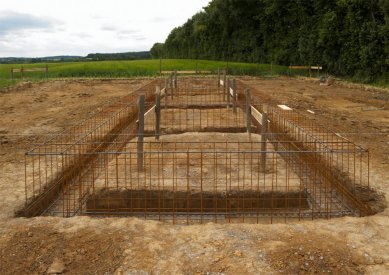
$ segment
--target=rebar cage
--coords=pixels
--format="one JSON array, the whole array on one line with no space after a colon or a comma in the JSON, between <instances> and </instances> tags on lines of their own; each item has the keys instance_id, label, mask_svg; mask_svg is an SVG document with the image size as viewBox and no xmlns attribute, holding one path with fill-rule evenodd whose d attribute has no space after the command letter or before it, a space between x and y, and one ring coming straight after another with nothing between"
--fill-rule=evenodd
<instances>
[{"instance_id":1,"label":"rebar cage","mask_svg":"<svg viewBox=\"0 0 389 275\"><path fill-rule=\"evenodd\" d=\"M26 205L21 212L22 216L55 215L70 217L75 215L118 216L125 215L187 224L208 222L252 222L257 223L335 217L347 215L369 215L372 211L361 199L361 193L369 184L369 152L295 111L261 103L261 93L238 80L229 80L227 76L215 78L179 78L173 73L168 79L157 79L76 126L61 133L26 153Z\"/></svg>"}]
</instances>

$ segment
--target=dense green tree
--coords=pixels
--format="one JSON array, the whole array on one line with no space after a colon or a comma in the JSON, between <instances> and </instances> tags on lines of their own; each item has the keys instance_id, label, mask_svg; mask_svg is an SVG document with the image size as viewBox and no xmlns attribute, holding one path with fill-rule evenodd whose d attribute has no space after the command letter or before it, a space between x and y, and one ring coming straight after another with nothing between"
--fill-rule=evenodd
<instances>
[{"instance_id":1,"label":"dense green tree","mask_svg":"<svg viewBox=\"0 0 389 275\"><path fill-rule=\"evenodd\" d=\"M367 81L372 81L388 74L389 58L389 0L213 0L203 10L192 17L183 25L172 30L164 44L155 44L152 50L153 57L162 52L166 58L198 58L231 61L241 61L267 63L271 62L286 65L322 65L331 73L342 75L354 76Z\"/></svg>"},{"instance_id":2,"label":"dense green tree","mask_svg":"<svg viewBox=\"0 0 389 275\"><path fill-rule=\"evenodd\" d=\"M162 43L155 43L151 49L150 50L150 54L154 59L158 59L163 57L163 50L164 44Z\"/></svg>"},{"instance_id":3,"label":"dense green tree","mask_svg":"<svg viewBox=\"0 0 389 275\"><path fill-rule=\"evenodd\" d=\"M87 55L86 58L90 60L97 60L101 61L106 60L134 60L147 59L151 58L150 53L149 51L144 51L142 52L136 52L116 53L92 53Z\"/></svg>"}]
</instances>

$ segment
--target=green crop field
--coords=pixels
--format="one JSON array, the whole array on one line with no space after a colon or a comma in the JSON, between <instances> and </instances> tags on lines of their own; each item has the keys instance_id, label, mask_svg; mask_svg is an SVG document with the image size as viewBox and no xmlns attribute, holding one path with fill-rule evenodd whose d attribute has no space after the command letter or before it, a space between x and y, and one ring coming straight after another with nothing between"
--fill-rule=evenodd
<instances>
[{"instance_id":1,"label":"green crop field","mask_svg":"<svg viewBox=\"0 0 389 275\"><path fill-rule=\"evenodd\" d=\"M47 77L52 79L59 78L119 78L149 76L158 76L160 71L160 60L152 60L116 61L71 62L55 63L48 63L49 72ZM234 75L253 75L260 76L289 74L287 66L281 66L265 64L239 63L233 62L228 63L217 61L193 60L186 60L176 59L174 60L162 60L162 70L170 71L173 70L186 70L195 71L196 67L200 71L209 71L216 73L218 68L223 69L228 67L228 73ZM11 80L10 68L30 68L45 67L47 63L36 63L34 64L0 64L0 87L12 86L20 82L20 73L15 73L15 79ZM33 81L45 78L45 73L41 72L24 72L24 79ZM299 73L305 75L306 71L293 71L294 74Z\"/></svg>"}]
</instances>

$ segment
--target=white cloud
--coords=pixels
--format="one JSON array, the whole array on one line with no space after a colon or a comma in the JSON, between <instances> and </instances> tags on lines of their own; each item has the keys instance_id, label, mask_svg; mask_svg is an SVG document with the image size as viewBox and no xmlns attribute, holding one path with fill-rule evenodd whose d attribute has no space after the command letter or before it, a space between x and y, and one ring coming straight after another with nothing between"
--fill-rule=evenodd
<instances>
[{"instance_id":1,"label":"white cloud","mask_svg":"<svg viewBox=\"0 0 389 275\"><path fill-rule=\"evenodd\" d=\"M33 0L1 0L0 13L0 56L27 56L31 57L68 54L69 55L84 55L95 52L115 52L148 50L156 42L163 42L172 29L186 22L186 20L207 5L210 0L166 0L162 1L150 0L66 0Z\"/></svg>"},{"instance_id":2,"label":"white cloud","mask_svg":"<svg viewBox=\"0 0 389 275\"><path fill-rule=\"evenodd\" d=\"M10 33L25 30L44 30L46 31L53 28L56 25L60 25L60 22L47 17L40 17L33 15L25 13L16 12L11 10L0 10L0 35L6 35Z\"/></svg>"}]
</instances>

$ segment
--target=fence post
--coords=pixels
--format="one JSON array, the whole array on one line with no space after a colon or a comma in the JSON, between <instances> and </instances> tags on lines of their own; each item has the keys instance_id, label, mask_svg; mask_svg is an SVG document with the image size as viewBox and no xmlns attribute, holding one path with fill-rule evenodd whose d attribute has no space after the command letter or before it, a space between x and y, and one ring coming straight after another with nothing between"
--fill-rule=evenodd
<instances>
[{"instance_id":1,"label":"fence post","mask_svg":"<svg viewBox=\"0 0 389 275\"><path fill-rule=\"evenodd\" d=\"M250 136L251 133L252 116L251 114L251 93L249 89L246 89L245 93L246 99L246 108L247 126L247 131Z\"/></svg>"},{"instance_id":2,"label":"fence post","mask_svg":"<svg viewBox=\"0 0 389 275\"><path fill-rule=\"evenodd\" d=\"M11 79L13 80L14 79L14 75L13 68L11 68Z\"/></svg>"},{"instance_id":3,"label":"fence post","mask_svg":"<svg viewBox=\"0 0 389 275\"><path fill-rule=\"evenodd\" d=\"M24 78L23 73L23 71L24 69L22 65L20 72L21 72L21 79L23 79Z\"/></svg>"},{"instance_id":4,"label":"fence post","mask_svg":"<svg viewBox=\"0 0 389 275\"><path fill-rule=\"evenodd\" d=\"M267 141L268 123L268 114L264 112L262 116L262 120L261 139L261 170L264 174L266 171L266 153Z\"/></svg>"},{"instance_id":5,"label":"fence post","mask_svg":"<svg viewBox=\"0 0 389 275\"><path fill-rule=\"evenodd\" d=\"M155 132L155 136L156 140L159 140L160 134L160 126L161 108L160 104L161 98L161 90L159 86L157 86L156 89L156 98L155 115L156 115L155 119L156 125Z\"/></svg>"},{"instance_id":6,"label":"fence post","mask_svg":"<svg viewBox=\"0 0 389 275\"><path fill-rule=\"evenodd\" d=\"M144 148L144 123L145 103L145 95L143 94L139 96L139 106L138 117L138 138L137 147L138 159L137 157L138 170L139 172L143 171L143 166Z\"/></svg>"},{"instance_id":7,"label":"fence post","mask_svg":"<svg viewBox=\"0 0 389 275\"><path fill-rule=\"evenodd\" d=\"M233 97L232 95L233 99L232 98L233 106L233 111L235 115L237 112L237 94L236 81L234 78L232 81Z\"/></svg>"},{"instance_id":8,"label":"fence post","mask_svg":"<svg viewBox=\"0 0 389 275\"><path fill-rule=\"evenodd\" d=\"M48 66L46 63L45 72L45 76L47 80L48 78Z\"/></svg>"}]
</instances>

